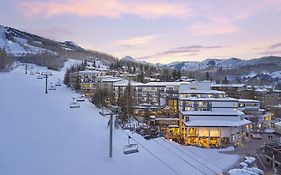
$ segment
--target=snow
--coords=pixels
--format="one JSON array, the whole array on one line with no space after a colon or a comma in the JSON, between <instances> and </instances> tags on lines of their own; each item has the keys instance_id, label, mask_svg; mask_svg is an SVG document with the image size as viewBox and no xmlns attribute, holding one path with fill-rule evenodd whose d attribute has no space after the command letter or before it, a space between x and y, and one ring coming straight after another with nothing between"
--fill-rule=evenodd
<instances>
[{"instance_id":1,"label":"snow","mask_svg":"<svg viewBox=\"0 0 281 175\"><path fill-rule=\"evenodd\" d=\"M233 170L229 170L228 173L230 175L259 175L257 173L244 169L231 169Z\"/></svg>"},{"instance_id":2,"label":"snow","mask_svg":"<svg viewBox=\"0 0 281 175\"><path fill-rule=\"evenodd\" d=\"M244 120L233 121L235 120L193 120L186 122L185 123L186 126L215 126L213 127L222 126L220 127L227 126L242 126L248 124L252 123L251 122L247 120L243 119Z\"/></svg>"},{"instance_id":3,"label":"snow","mask_svg":"<svg viewBox=\"0 0 281 175\"><path fill-rule=\"evenodd\" d=\"M9 33L8 28L4 27L0 25L0 48L4 48L6 52L14 55L17 56L23 55L29 53L39 53L45 50L41 48L32 46L28 44L26 39L17 37L13 37L15 40L15 42L8 40L5 35L7 33Z\"/></svg>"},{"instance_id":4,"label":"snow","mask_svg":"<svg viewBox=\"0 0 281 175\"><path fill-rule=\"evenodd\" d=\"M34 174L47 175L63 175L61 174L74 175L80 174L87 175L91 175L95 174L108 175L114 174L119 175L123 174L138 175L145 174L195 174L195 175L220 173L227 169L232 168L239 158L239 155L230 155L222 153L218 150L214 149L205 149L187 146L182 146L172 142L160 138L155 140L145 140L142 136L121 130L114 130L113 137L113 159L108 158L109 129L107 126L108 118L99 115L99 110L88 101L80 103L81 107L78 109L70 109L69 105L72 101L72 97L80 96L63 85L45 95L44 90L45 81L37 79L35 75L24 74L24 66L20 66L19 68L9 73L0 73L0 109L1 113L0 120L0 136L1 140L0 149L0 174L19 175L17 174L26 175ZM140 144L140 152L135 154L128 155L124 155L123 148L127 143L127 134L131 135L134 143L136 142ZM65 65L61 72L50 71L54 75L49 77L48 81L54 83L63 78L64 70L75 61L69 60ZM32 66L34 70L47 71L47 68L41 68L36 66Z\"/></svg>"}]
</instances>

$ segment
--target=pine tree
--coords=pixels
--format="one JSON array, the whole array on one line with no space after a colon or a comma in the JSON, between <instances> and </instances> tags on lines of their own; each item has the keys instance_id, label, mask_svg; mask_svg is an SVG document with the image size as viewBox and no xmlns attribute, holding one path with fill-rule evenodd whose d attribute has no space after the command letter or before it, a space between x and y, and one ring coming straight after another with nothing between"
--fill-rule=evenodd
<instances>
[{"instance_id":1,"label":"pine tree","mask_svg":"<svg viewBox=\"0 0 281 175\"><path fill-rule=\"evenodd\" d=\"M206 80L210 80L210 76L208 70L206 73Z\"/></svg>"},{"instance_id":2,"label":"pine tree","mask_svg":"<svg viewBox=\"0 0 281 175\"><path fill-rule=\"evenodd\" d=\"M178 70L174 69L172 75L172 79L175 80L177 79L177 71Z\"/></svg>"},{"instance_id":3,"label":"pine tree","mask_svg":"<svg viewBox=\"0 0 281 175\"><path fill-rule=\"evenodd\" d=\"M225 76L223 82L223 84L228 84L228 81L227 76Z\"/></svg>"},{"instance_id":4,"label":"pine tree","mask_svg":"<svg viewBox=\"0 0 281 175\"><path fill-rule=\"evenodd\" d=\"M76 76L74 89L77 91L79 91L81 87L80 85L79 74L76 75Z\"/></svg>"},{"instance_id":5,"label":"pine tree","mask_svg":"<svg viewBox=\"0 0 281 175\"><path fill-rule=\"evenodd\" d=\"M69 88L69 76L70 72L68 68L67 68L66 72L64 76L64 84L68 86Z\"/></svg>"},{"instance_id":6,"label":"pine tree","mask_svg":"<svg viewBox=\"0 0 281 175\"><path fill-rule=\"evenodd\" d=\"M127 86L124 92L124 96L123 97L124 103L123 110L121 109L126 115L127 113L128 118L129 117L133 114L133 110L132 106L134 105L134 99L133 90L131 84L131 82L129 81Z\"/></svg>"}]
</instances>

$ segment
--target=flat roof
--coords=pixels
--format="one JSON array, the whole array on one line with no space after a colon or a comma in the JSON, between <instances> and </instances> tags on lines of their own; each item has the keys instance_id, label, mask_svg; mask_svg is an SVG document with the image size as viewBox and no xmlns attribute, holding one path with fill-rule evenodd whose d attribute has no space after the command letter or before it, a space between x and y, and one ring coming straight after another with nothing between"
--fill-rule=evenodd
<instances>
[{"instance_id":1,"label":"flat roof","mask_svg":"<svg viewBox=\"0 0 281 175\"><path fill-rule=\"evenodd\" d=\"M180 111L183 115L187 115L194 116L192 115L201 116L229 116L244 115L244 113L238 110L237 111L229 112L221 112L205 111Z\"/></svg>"},{"instance_id":2,"label":"flat roof","mask_svg":"<svg viewBox=\"0 0 281 175\"><path fill-rule=\"evenodd\" d=\"M181 94L189 94L193 93L200 94L224 94L226 93L222 91L212 90L192 90L184 89L180 89L179 92Z\"/></svg>"},{"instance_id":3,"label":"flat roof","mask_svg":"<svg viewBox=\"0 0 281 175\"><path fill-rule=\"evenodd\" d=\"M186 122L183 123L187 126L213 126L211 127L217 126L221 127L226 126L224 127L237 126L241 126L246 125L251 123L251 121L244 119L242 120L235 120L237 121L231 120L194 120Z\"/></svg>"},{"instance_id":4,"label":"flat roof","mask_svg":"<svg viewBox=\"0 0 281 175\"><path fill-rule=\"evenodd\" d=\"M191 97L187 97L185 98L179 97L179 100L184 100L199 101L222 101L227 102L225 101L230 102L238 102L238 99L232 98L207 98L209 97L203 98Z\"/></svg>"},{"instance_id":5,"label":"flat roof","mask_svg":"<svg viewBox=\"0 0 281 175\"><path fill-rule=\"evenodd\" d=\"M80 74L97 74L102 73L100 71L92 70L85 70L83 71L79 71Z\"/></svg>"},{"instance_id":6,"label":"flat roof","mask_svg":"<svg viewBox=\"0 0 281 175\"><path fill-rule=\"evenodd\" d=\"M261 102L257 100L247 99L238 99L240 103L241 102L254 102L259 103Z\"/></svg>"},{"instance_id":7,"label":"flat roof","mask_svg":"<svg viewBox=\"0 0 281 175\"><path fill-rule=\"evenodd\" d=\"M247 85L244 84L211 84L211 87L243 87Z\"/></svg>"}]
</instances>

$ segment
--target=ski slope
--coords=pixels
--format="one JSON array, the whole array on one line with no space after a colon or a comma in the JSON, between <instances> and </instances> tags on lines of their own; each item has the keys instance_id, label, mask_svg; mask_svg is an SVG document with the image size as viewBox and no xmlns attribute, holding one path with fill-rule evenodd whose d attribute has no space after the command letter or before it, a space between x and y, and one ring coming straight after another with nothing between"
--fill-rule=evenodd
<instances>
[{"instance_id":1,"label":"ski slope","mask_svg":"<svg viewBox=\"0 0 281 175\"><path fill-rule=\"evenodd\" d=\"M0 175L37 175L91 175L95 174L102 175L121 175L125 174L130 175L153 175L157 174L170 175L176 174L209 175L224 172L228 169L233 167L238 160L240 156L224 154L215 149L204 149L192 147L185 147L161 138L153 140L146 140L136 134L121 130L114 130L113 139L113 159L108 158L109 150L108 146L109 142L109 129L107 126L108 118L99 115L99 110L88 101L81 103L81 108L77 109L70 109L69 104L73 97L78 97L79 95L64 86L56 88L58 89L45 94L45 80L38 80L35 75L24 74L24 66L20 66L15 70L9 73L0 73ZM123 155L123 146L127 144L127 134L131 135L134 140L140 144L140 152L135 154L127 155ZM63 79L63 71L59 72L52 71L53 75L49 78L49 82L55 83L58 79ZM41 70L47 70L33 65L33 71Z\"/></svg>"}]
</instances>

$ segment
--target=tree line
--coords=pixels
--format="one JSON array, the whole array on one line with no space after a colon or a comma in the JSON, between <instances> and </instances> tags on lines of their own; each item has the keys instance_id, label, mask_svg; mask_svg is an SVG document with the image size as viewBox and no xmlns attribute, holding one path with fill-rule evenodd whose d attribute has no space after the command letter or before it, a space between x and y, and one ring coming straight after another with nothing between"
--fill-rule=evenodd
<instances>
[{"instance_id":1,"label":"tree line","mask_svg":"<svg viewBox=\"0 0 281 175\"><path fill-rule=\"evenodd\" d=\"M1 73L3 71L10 71L14 62L14 58L6 53L5 50L0 48L0 69Z\"/></svg>"}]
</instances>

